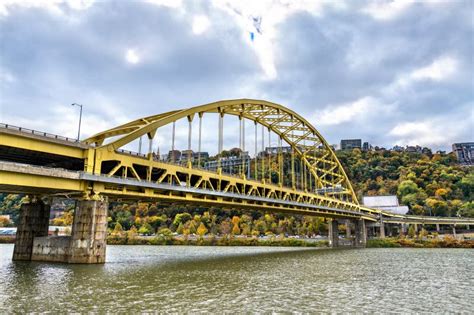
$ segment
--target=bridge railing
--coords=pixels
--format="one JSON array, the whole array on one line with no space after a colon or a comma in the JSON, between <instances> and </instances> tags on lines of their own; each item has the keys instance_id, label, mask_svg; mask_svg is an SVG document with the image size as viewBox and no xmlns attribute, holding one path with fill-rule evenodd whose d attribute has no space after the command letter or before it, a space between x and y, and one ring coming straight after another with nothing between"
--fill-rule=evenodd
<instances>
[{"instance_id":1,"label":"bridge railing","mask_svg":"<svg viewBox=\"0 0 474 315\"><path fill-rule=\"evenodd\" d=\"M66 137L54 134L39 131L22 127L15 126L15 125L0 123L0 128L17 131L24 133L29 134L46 137L48 138L61 140L74 143L78 143L79 141L78 139L74 138Z\"/></svg>"}]
</instances>

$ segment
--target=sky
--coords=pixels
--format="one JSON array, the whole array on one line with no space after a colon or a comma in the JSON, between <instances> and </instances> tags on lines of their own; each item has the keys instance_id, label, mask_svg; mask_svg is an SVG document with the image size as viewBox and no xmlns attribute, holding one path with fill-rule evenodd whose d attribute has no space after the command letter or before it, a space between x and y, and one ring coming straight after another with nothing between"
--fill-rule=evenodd
<instances>
[{"instance_id":1,"label":"sky","mask_svg":"<svg viewBox=\"0 0 474 315\"><path fill-rule=\"evenodd\" d=\"M0 122L72 137L77 135L79 108L70 105L75 102L83 105L81 139L137 118L226 99L244 98L261 99L281 104L297 112L310 121L331 144L338 144L340 139L359 138L372 144L389 148L395 145L418 145L450 151L452 142L474 141L474 1L343 1L225 1L133 0L116 1L2 0L0 4ZM217 150L217 118L208 117L203 132L203 149L212 152ZM236 120L226 118L224 136L229 146L238 145L238 125ZM159 131L154 145L164 151L170 146L170 127ZM177 148L186 149L187 129L184 121L177 133ZM250 136L248 146L252 147Z\"/></svg>"}]
</instances>

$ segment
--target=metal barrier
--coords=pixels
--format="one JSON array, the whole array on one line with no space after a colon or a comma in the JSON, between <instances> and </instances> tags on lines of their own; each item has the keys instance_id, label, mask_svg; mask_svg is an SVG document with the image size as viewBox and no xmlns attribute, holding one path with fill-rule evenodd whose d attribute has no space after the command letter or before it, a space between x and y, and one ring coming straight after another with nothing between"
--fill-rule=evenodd
<instances>
[{"instance_id":1,"label":"metal barrier","mask_svg":"<svg viewBox=\"0 0 474 315\"><path fill-rule=\"evenodd\" d=\"M26 128L16 126L8 124L0 123L0 128L17 131L28 134L32 134L34 135L46 137L48 138L61 140L73 143L78 143L79 141L78 139L70 138L57 135L45 132L43 132Z\"/></svg>"}]
</instances>

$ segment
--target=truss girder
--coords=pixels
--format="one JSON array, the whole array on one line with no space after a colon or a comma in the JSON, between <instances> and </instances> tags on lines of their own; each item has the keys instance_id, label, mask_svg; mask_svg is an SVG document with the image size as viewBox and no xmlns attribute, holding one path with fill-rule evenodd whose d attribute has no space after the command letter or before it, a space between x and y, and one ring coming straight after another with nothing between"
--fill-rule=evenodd
<instances>
[{"instance_id":1,"label":"truss girder","mask_svg":"<svg viewBox=\"0 0 474 315\"><path fill-rule=\"evenodd\" d=\"M95 144L97 150L105 152L112 152L135 140L144 135L152 136L158 128L197 114L201 115L207 113L219 113L227 115L232 115L251 120L265 127L279 136L285 142L292 147L295 153L301 160L307 169L309 175L313 177L318 188L335 188L340 185L340 193L334 194L331 198L340 199L358 204L357 198L346 174L330 146L317 130L304 118L293 111L280 105L266 101L245 99L222 101L194 107L182 110L172 111L162 114L142 118L95 135L85 140L85 144ZM320 158L311 156L308 152L317 150L324 153ZM109 138L110 142L104 144ZM110 139L119 136L118 138Z\"/></svg>"}]
</instances>

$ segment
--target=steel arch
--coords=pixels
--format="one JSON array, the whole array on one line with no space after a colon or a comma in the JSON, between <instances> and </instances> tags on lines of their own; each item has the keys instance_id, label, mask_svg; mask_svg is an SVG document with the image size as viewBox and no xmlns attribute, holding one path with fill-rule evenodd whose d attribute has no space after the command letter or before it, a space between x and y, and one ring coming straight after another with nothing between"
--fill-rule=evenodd
<instances>
[{"instance_id":1,"label":"steel arch","mask_svg":"<svg viewBox=\"0 0 474 315\"><path fill-rule=\"evenodd\" d=\"M180 110L176 110L152 116L145 117L99 133L83 141L87 144L94 144L98 148L110 150L116 150L146 134L150 139L154 137L157 129L184 118L193 119L194 115L202 115L206 113L218 113L222 115L233 115L248 119L264 126L278 135L292 147L309 170L319 188L332 188L333 192L327 193L338 199L354 203L358 205L358 201L349 179L331 147L318 131L306 119L290 109L278 104L262 100L244 99L235 99L216 102ZM106 139L112 139L110 143L104 144ZM122 136L116 139L111 138Z\"/></svg>"}]
</instances>

